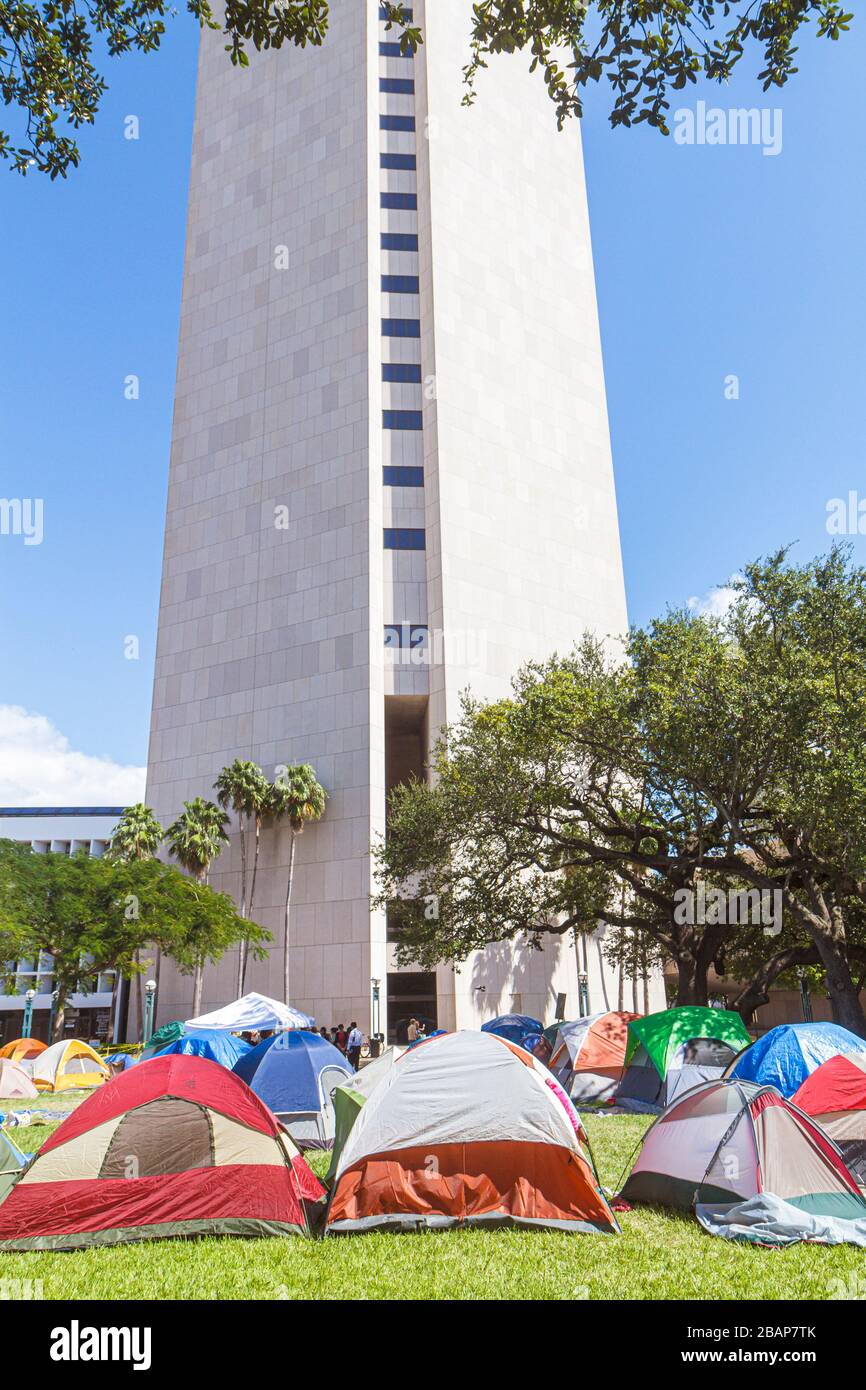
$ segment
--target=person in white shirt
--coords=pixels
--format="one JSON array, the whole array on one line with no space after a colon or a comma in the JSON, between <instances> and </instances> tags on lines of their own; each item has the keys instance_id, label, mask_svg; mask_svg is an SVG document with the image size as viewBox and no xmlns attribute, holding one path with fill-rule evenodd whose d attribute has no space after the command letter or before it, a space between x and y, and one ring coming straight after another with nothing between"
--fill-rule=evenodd
<instances>
[{"instance_id":1,"label":"person in white shirt","mask_svg":"<svg viewBox=\"0 0 866 1390\"><path fill-rule=\"evenodd\" d=\"M350 1025L350 1029L347 1042L347 1054L349 1062L355 1071L359 1069L361 1050L363 1043L363 1036L354 1020Z\"/></svg>"}]
</instances>

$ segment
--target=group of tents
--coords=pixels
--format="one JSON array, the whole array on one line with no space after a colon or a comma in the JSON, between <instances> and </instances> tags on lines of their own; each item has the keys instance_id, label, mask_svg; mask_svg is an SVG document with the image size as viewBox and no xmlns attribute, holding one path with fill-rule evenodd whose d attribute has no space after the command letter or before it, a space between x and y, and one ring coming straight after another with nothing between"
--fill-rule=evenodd
<instances>
[{"instance_id":1,"label":"group of tents","mask_svg":"<svg viewBox=\"0 0 866 1390\"><path fill-rule=\"evenodd\" d=\"M0 1099L13 1098L31 1098L44 1091L55 1092L99 1085L111 1075L109 1065L89 1044L78 1039L66 1039L49 1046L39 1040L31 1038L19 1038L5 1045L0 1051Z\"/></svg>"},{"instance_id":2,"label":"group of tents","mask_svg":"<svg viewBox=\"0 0 866 1390\"><path fill-rule=\"evenodd\" d=\"M797 1240L866 1242L866 1042L830 1024L783 1026L752 1044L738 1015L721 1010L683 1008L648 1016L607 1013L543 1029L538 1020L506 1018L476 1030L437 1034L404 1049L391 1048L356 1074L327 1039L305 1028L279 1032L253 1047L219 1029L179 1033L154 1055L102 1084L58 1128L22 1173L21 1155L0 1147L0 1249L58 1249L189 1234L343 1234L377 1229L410 1230L461 1225L536 1227L617 1235L617 1213L638 1202L694 1212L706 1231L774 1246ZM602 1190L579 1109L657 1111L617 1197ZM331 1149L331 1164L323 1187L303 1158L302 1150Z\"/></svg>"}]
</instances>

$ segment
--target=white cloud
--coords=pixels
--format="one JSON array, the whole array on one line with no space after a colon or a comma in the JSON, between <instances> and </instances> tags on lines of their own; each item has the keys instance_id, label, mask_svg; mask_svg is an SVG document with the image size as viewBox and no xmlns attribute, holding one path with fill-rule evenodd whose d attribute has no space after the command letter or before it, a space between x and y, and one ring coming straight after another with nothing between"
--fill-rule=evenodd
<instances>
[{"instance_id":1,"label":"white cloud","mask_svg":"<svg viewBox=\"0 0 866 1390\"><path fill-rule=\"evenodd\" d=\"M726 585L715 586L710 589L702 596L692 596L687 601L687 606L689 610L699 616L708 617L724 617L727 612L734 602L737 596L737 592L733 586L734 581L741 576L733 575Z\"/></svg>"},{"instance_id":2,"label":"white cloud","mask_svg":"<svg viewBox=\"0 0 866 1390\"><path fill-rule=\"evenodd\" d=\"M94 756L72 750L68 740L45 716L31 713L19 706L0 705L0 806L47 806L128 805L144 799L146 768L120 765L107 757Z\"/></svg>"}]
</instances>

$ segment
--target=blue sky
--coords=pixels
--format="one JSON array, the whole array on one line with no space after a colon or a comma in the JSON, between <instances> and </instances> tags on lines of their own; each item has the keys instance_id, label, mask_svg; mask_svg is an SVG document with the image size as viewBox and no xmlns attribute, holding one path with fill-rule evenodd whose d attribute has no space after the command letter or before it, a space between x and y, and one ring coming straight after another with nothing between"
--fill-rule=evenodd
<instances>
[{"instance_id":1,"label":"blue sky","mask_svg":"<svg viewBox=\"0 0 866 1390\"><path fill-rule=\"evenodd\" d=\"M597 282L630 617L640 623L669 604L704 598L746 560L792 540L803 558L827 548L826 501L857 489L865 497L864 303L866 299L866 139L861 94L866 42L856 24L837 44L803 36L796 79L780 93L761 94L750 69L729 86L676 94L676 105L771 106L783 110L781 153L769 158L756 146L682 146L647 129L610 131L604 90L589 92L584 139ZM125 780L112 764L141 766L146 757L174 377L197 43L196 25L184 15L170 23L166 45L157 56L107 61L110 86L95 129L82 134L83 166L64 184L0 172L0 206L7 268L0 400L5 424L0 496L45 498L44 543L27 548L20 537L0 537L0 619L4 636L0 702L43 717L0 726L0 751L20 761L11 783L0 770L0 802L39 767L40 795L69 799L70 756L107 759L104 764L78 763L78 783L123 799ZM124 118L132 113L140 120L140 140L124 140ZM140 400L124 399L124 377L140 377ZM124 641L133 635L140 643L138 660L124 658ZM725 377L739 378L739 400L725 399ZM856 537L855 553L866 562L866 537Z\"/></svg>"}]
</instances>

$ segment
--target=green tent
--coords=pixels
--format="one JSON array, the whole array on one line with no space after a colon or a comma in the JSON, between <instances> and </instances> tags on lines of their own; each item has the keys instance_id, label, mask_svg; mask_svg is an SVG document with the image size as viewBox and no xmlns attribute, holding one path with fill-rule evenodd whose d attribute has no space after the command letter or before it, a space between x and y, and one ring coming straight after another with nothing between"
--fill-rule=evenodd
<instances>
[{"instance_id":1,"label":"green tent","mask_svg":"<svg viewBox=\"0 0 866 1390\"><path fill-rule=\"evenodd\" d=\"M377 1085L384 1081L404 1049L392 1047L387 1049L379 1058L365 1066L344 1084L334 1088L332 1099L335 1121L335 1136L330 1166L324 1180L327 1186L331 1186L336 1176L340 1157L350 1132L364 1104Z\"/></svg>"},{"instance_id":2,"label":"green tent","mask_svg":"<svg viewBox=\"0 0 866 1390\"><path fill-rule=\"evenodd\" d=\"M739 1014L731 1011L695 1006L687 1006L663 1011L629 1022L625 1070L614 1099L620 1108L657 1111L669 1105L687 1090L706 1081L719 1078L751 1040Z\"/></svg>"},{"instance_id":3,"label":"green tent","mask_svg":"<svg viewBox=\"0 0 866 1390\"><path fill-rule=\"evenodd\" d=\"M629 1039L626 1054L627 1066L641 1045L662 1079L666 1076L671 1058L683 1044L696 1039L714 1039L727 1044L733 1052L737 1053L751 1044L751 1039L740 1015L733 1011L693 1006L685 1006L655 1013L632 1021L628 1024Z\"/></svg>"},{"instance_id":4,"label":"green tent","mask_svg":"<svg viewBox=\"0 0 866 1390\"><path fill-rule=\"evenodd\" d=\"M27 1160L24 1154L19 1150L6 1131L0 1130L0 1202L4 1199L22 1173Z\"/></svg>"}]
</instances>

